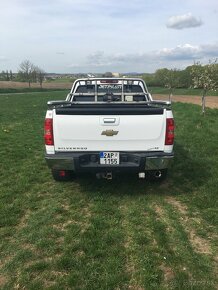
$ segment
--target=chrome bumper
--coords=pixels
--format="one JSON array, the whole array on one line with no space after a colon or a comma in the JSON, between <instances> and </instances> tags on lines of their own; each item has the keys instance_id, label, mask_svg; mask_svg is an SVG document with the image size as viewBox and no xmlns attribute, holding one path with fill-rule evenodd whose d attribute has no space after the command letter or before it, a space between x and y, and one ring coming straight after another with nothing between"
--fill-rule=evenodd
<instances>
[{"instance_id":1,"label":"chrome bumper","mask_svg":"<svg viewBox=\"0 0 218 290\"><path fill-rule=\"evenodd\" d=\"M71 156L68 157L68 156L56 154L46 154L45 159L49 168L53 169L62 170L71 170L75 171L75 158Z\"/></svg>"},{"instance_id":2,"label":"chrome bumper","mask_svg":"<svg viewBox=\"0 0 218 290\"><path fill-rule=\"evenodd\" d=\"M172 156L154 157L147 157L146 160L145 166L145 170L159 170L169 168L173 160L174 156L172 154Z\"/></svg>"},{"instance_id":3,"label":"chrome bumper","mask_svg":"<svg viewBox=\"0 0 218 290\"><path fill-rule=\"evenodd\" d=\"M99 152L77 152L73 153L66 153L46 154L45 157L48 167L52 169L61 170L86 171L101 171L108 170L109 167L111 171L134 170L138 172L148 170L159 170L169 168L169 167L173 160L174 155L173 153L155 152L120 152L120 164L111 166L105 165L100 165L99 158ZM97 157L94 163L91 157L94 155Z\"/></svg>"}]
</instances>

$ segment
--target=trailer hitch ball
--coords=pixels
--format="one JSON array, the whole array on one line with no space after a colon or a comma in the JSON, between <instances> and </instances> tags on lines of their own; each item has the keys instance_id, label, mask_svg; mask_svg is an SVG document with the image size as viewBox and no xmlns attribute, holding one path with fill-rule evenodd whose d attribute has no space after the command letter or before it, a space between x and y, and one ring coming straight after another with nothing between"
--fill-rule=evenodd
<instances>
[{"instance_id":1,"label":"trailer hitch ball","mask_svg":"<svg viewBox=\"0 0 218 290\"><path fill-rule=\"evenodd\" d=\"M112 178L112 172L99 172L101 173L96 173L96 178L99 179L103 178L109 180L113 179Z\"/></svg>"},{"instance_id":2,"label":"trailer hitch ball","mask_svg":"<svg viewBox=\"0 0 218 290\"><path fill-rule=\"evenodd\" d=\"M111 180L112 180L112 172L107 172L106 175L106 179Z\"/></svg>"}]
</instances>

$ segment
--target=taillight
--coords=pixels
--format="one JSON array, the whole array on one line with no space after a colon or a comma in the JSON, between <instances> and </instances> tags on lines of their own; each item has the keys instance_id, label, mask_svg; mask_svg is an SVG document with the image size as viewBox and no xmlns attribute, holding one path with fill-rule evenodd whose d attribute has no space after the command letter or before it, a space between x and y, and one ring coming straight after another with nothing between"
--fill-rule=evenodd
<instances>
[{"instance_id":1,"label":"taillight","mask_svg":"<svg viewBox=\"0 0 218 290\"><path fill-rule=\"evenodd\" d=\"M45 119L44 128L44 135L45 145L54 145L53 130L53 119L49 118L47 118Z\"/></svg>"},{"instance_id":2,"label":"taillight","mask_svg":"<svg viewBox=\"0 0 218 290\"><path fill-rule=\"evenodd\" d=\"M165 145L173 145L174 141L174 119L172 118L167 118L166 121L166 130L165 141Z\"/></svg>"}]
</instances>

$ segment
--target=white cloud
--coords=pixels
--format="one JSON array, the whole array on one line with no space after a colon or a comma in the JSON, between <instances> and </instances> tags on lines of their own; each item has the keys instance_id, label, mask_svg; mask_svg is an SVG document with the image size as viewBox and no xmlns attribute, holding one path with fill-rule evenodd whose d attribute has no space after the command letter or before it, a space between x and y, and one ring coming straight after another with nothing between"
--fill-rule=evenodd
<instances>
[{"instance_id":1,"label":"white cloud","mask_svg":"<svg viewBox=\"0 0 218 290\"><path fill-rule=\"evenodd\" d=\"M188 0L184 1L174 0L158 0L154 1L136 0L132 1L128 0L45 0L12 0L2 1L0 12L0 26L1 44L0 55L5 57L0 57L1 70L17 70L22 60L28 59L48 72L102 71L153 71L159 67L177 65L178 68L192 62L196 58L201 60L202 56L209 59L217 55L217 46L212 44L217 42L217 34L216 30L218 22L217 16L214 12L217 8L217 0ZM191 27L202 24L198 16L205 20L205 25L201 26L200 33L193 34L193 29L187 29L178 36L177 30L167 33L165 24L166 20L170 15L174 15L174 23L169 23L169 28L178 28ZM190 10L194 13L184 14Z\"/></svg>"},{"instance_id":2,"label":"white cloud","mask_svg":"<svg viewBox=\"0 0 218 290\"><path fill-rule=\"evenodd\" d=\"M174 16L170 17L167 22L166 26L169 28L181 30L181 29L197 27L202 25L203 23L201 19L198 19L191 14L192 13L186 13L188 14Z\"/></svg>"},{"instance_id":3,"label":"white cloud","mask_svg":"<svg viewBox=\"0 0 218 290\"><path fill-rule=\"evenodd\" d=\"M157 54L158 57L170 60L174 59L178 60L187 59L192 59L200 56L202 49L200 46L196 46L188 44L183 44L185 45L179 45L174 48L164 48L158 51Z\"/></svg>"},{"instance_id":4,"label":"white cloud","mask_svg":"<svg viewBox=\"0 0 218 290\"><path fill-rule=\"evenodd\" d=\"M157 56L163 59L170 60L186 60L197 59L210 58L214 58L218 57L218 44L198 45L185 44L183 45L179 45L174 48L166 48L162 49L157 52Z\"/></svg>"},{"instance_id":5,"label":"white cloud","mask_svg":"<svg viewBox=\"0 0 218 290\"><path fill-rule=\"evenodd\" d=\"M86 56L86 58L82 60L80 65L78 64L74 64L67 66L76 70L81 70L98 72L102 72L107 70L130 71L150 71L152 67L156 69L163 66L180 68L193 63L195 60L199 60L207 62L210 58L211 59L218 57L218 44L209 45L197 45L186 44L182 45L179 45L173 48L164 48L160 50L153 51L141 53L129 54L107 54L103 51L97 51L93 53Z\"/></svg>"},{"instance_id":6,"label":"white cloud","mask_svg":"<svg viewBox=\"0 0 218 290\"><path fill-rule=\"evenodd\" d=\"M125 54L119 53L107 55L103 52L105 51L100 51L96 52L87 56L87 64L88 64L94 67L110 66L114 66L130 64L135 64L140 63L146 59L146 55L145 53L141 54L136 53L134 54Z\"/></svg>"}]
</instances>

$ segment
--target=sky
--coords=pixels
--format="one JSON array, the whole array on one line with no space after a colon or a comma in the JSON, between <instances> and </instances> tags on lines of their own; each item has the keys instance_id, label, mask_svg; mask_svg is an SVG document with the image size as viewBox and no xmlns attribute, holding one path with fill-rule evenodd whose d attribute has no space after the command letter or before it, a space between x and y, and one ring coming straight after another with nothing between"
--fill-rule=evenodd
<instances>
[{"instance_id":1,"label":"sky","mask_svg":"<svg viewBox=\"0 0 218 290\"><path fill-rule=\"evenodd\" d=\"M11 70L15 72L19 69L19 64L24 60L29 60L47 72L66 73L103 73L108 71L115 72L138 72L151 73L162 67L182 69L198 61L205 63L218 57L218 0L98 0L8 0L10 1L0 0L0 70Z\"/></svg>"}]
</instances>

